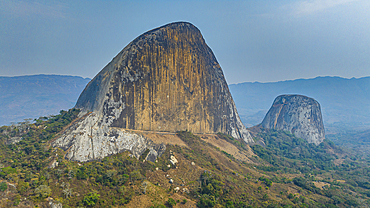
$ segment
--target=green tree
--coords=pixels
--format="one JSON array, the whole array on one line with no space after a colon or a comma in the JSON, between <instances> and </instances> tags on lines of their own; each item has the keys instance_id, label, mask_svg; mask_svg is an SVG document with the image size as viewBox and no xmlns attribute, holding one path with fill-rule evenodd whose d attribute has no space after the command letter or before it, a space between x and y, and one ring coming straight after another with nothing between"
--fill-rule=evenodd
<instances>
[{"instance_id":1,"label":"green tree","mask_svg":"<svg viewBox=\"0 0 370 208\"><path fill-rule=\"evenodd\" d=\"M46 198L47 197L51 194L51 190L49 186L45 185L40 185L37 189L36 187L35 194L39 196L38 197L42 198Z\"/></svg>"},{"instance_id":2,"label":"green tree","mask_svg":"<svg viewBox=\"0 0 370 208\"><path fill-rule=\"evenodd\" d=\"M27 182L25 182L21 180L19 180L18 184L17 189L20 194L24 194L28 189L29 187L29 183Z\"/></svg>"},{"instance_id":3,"label":"green tree","mask_svg":"<svg viewBox=\"0 0 370 208\"><path fill-rule=\"evenodd\" d=\"M215 206L216 202L216 200L214 196L206 195L208 194L204 194L202 195L201 196L199 202L197 204L198 207L203 208L211 208Z\"/></svg>"},{"instance_id":4,"label":"green tree","mask_svg":"<svg viewBox=\"0 0 370 208\"><path fill-rule=\"evenodd\" d=\"M83 203L87 206L92 207L96 205L99 200L100 196L98 193L94 192L90 192L90 193L85 196L84 195Z\"/></svg>"},{"instance_id":5,"label":"green tree","mask_svg":"<svg viewBox=\"0 0 370 208\"><path fill-rule=\"evenodd\" d=\"M0 191L5 191L7 189L7 185L6 182L1 182L0 185Z\"/></svg>"},{"instance_id":6,"label":"green tree","mask_svg":"<svg viewBox=\"0 0 370 208\"><path fill-rule=\"evenodd\" d=\"M175 206L176 205L176 201L172 198L169 198L167 202L168 206L171 208Z\"/></svg>"}]
</instances>

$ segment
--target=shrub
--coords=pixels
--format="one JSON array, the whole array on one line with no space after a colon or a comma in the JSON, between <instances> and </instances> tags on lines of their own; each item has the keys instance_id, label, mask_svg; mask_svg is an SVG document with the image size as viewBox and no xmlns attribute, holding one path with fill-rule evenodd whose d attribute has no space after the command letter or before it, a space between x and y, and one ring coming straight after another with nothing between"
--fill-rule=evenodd
<instances>
[{"instance_id":1,"label":"shrub","mask_svg":"<svg viewBox=\"0 0 370 208\"><path fill-rule=\"evenodd\" d=\"M176 205L176 201L172 198L169 198L167 202L168 206L172 208L173 207Z\"/></svg>"},{"instance_id":2,"label":"shrub","mask_svg":"<svg viewBox=\"0 0 370 208\"><path fill-rule=\"evenodd\" d=\"M16 169L9 166L9 167L2 168L2 171L0 172L0 176L4 177L9 174L17 173Z\"/></svg>"},{"instance_id":3,"label":"shrub","mask_svg":"<svg viewBox=\"0 0 370 208\"><path fill-rule=\"evenodd\" d=\"M24 194L28 189L29 187L29 183L27 182L23 182L21 179L18 183L17 189L20 194Z\"/></svg>"},{"instance_id":4,"label":"shrub","mask_svg":"<svg viewBox=\"0 0 370 208\"><path fill-rule=\"evenodd\" d=\"M215 206L216 202L216 200L214 196L206 195L208 194L204 194L202 195L201 196L199 202L197 204L198 207L203 208L210 208Z\"/></svg>"},{"instance_id":5,"label":"shrub","mask_svg":"<svg viewBox=\"0 0 370 208\"><path fill-rule=\"evenodd\" d=\"M0 185L0 191L4 191L7 190L7 186L6 182L1 182Z\"/></svg>"},{"instance_id":6,"label":"shrub","mask_svg":"<svg viewBox=\"0 0 370 208\"><path fill-rule=\"evenodd\" d=\"M50 187L49 187L46 185L40 185L37 189L36 187L35 194L39 196L38 197L42 198L46 198L47 197L51 194L51 191Z\"/></svg>"},{"instance_id":7,"label":"shrub","mask_svg":"<svg viewBox=\"0 0 370 208\"><path fill-rule=\"evenodd\" d=\"M87 206L91 207L96 205L99 200L100 196L98 193L94 192L90 192L90 193L85 196L84 195L83 203Z\"/></svg>"}]
</instances>

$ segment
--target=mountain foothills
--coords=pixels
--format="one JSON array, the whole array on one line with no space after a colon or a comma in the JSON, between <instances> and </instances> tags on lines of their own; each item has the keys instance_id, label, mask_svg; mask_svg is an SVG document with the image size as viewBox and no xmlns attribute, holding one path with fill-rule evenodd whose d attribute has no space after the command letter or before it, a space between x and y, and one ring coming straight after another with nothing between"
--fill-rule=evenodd
<instances>
[{"instance_id":1,"label":"mountain foothills","mask_svg":"<svg viewBox=\"0 0 370 208\"><path fill-rule=\"evenodd\" d=\"M62 109L71 109L75 104L76 100L83 89L90 80L91 79L74 76L50 75L33 75L29 76L5 77L0 77L0 125L8 125L12 122L18 122L24 119L35 118L42 116L57 114Z\"/></svg>"},{"instance_id":2,"label":"mountain foothills","mask_svg":"<svg viewBox=\"0 0 370 208\"><path fill-rule=\"evenodd\" d=\"M219 64L197 28L190 23L178 22L166 25L144 33L130 43L89 83L81 94L75 107L67 111L61 110L58 115L40 117L33 122L27 121L0 127L0 207L150 207L154 208L173 207L365 207L370 206L370 157L366 154L360 155L337 146L332 142L324 138L323 122L319 104L314 99L299 95L284 95L277 97L262 124L246 129L241 122Z\"/></svg>"}]
</instances>

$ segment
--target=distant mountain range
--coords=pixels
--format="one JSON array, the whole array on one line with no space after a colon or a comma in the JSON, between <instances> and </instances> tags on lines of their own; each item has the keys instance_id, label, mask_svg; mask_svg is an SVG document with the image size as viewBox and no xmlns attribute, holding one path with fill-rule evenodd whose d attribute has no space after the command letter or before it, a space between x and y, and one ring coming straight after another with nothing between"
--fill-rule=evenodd
<instances>
[{"instance_id":1,"label":"distant mountain range","mask_svg":"<svg viewBox=\"0 0 370 208\"><path fill-rule=\"evenodd\" d=\"M268 83L248 82L228 85L232 94L240 116L244 124L248 127L258 124L262 121L266 113L270 107L276 96L283 94L301 94L315 99L320 103L327 132L336 132L351 128L363 129L370 128L370 77L356 78L349 79L338 77L319 77L311 79L300 79L287 81L273 82Z\"/></svg>"},{"instance_id":2,"label":"distant mountain range","mask_svg":"<svg viewBox=\"0 0 370 208\"><path fill-rule=\"evenodd\" d=\"M29 76L0 77L0 125L8 125L14 122L20 122L28 118L37 118L41 116L45 116L58 114L61 109L65 110L74 107L79 95L90 80L89 78L84 78L76 76L48 75L33 75Z\"/></svg>"},{"instance_id":3,"label":"distant mountain range","mask_svg":"<svg viewBox=\"0 0 370 208\"><path fill-rule=\"evenodd\" d=\"M324 124L326 128L327 133L348 129L370 129L370 77L356 78L349 79L337 77L319 77L311 79L301 79L268 83L250 82L228 85L232 94L240 116L244 124L248 127L261 123L276 96L283 94L299 94L314 98L320 103L323 115ZM48 75L31 75L33 76L0 77L0 125L8 125L12 122L18 122L24 119L57 114L61 109L65 110L74 107L79 96L90 79L76 76Z\"/></svg>"}]
</instances>

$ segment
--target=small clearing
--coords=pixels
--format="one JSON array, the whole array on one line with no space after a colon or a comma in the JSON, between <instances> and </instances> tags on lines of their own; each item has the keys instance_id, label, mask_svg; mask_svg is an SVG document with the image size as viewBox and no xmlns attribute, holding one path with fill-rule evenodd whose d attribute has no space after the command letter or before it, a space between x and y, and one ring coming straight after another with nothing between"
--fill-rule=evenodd
<instances>
[{"instance_id":1,"label":"small clearing","mask_svg":"<svg viewBox=\"0 0 370 208\"><path fill-rule=\"evenodd\" d=\"M323 188L325 185L330 186L330 184L325 182L313 182L316 187L322 189L323 189Z\"/></svg>"}]
</instances>

